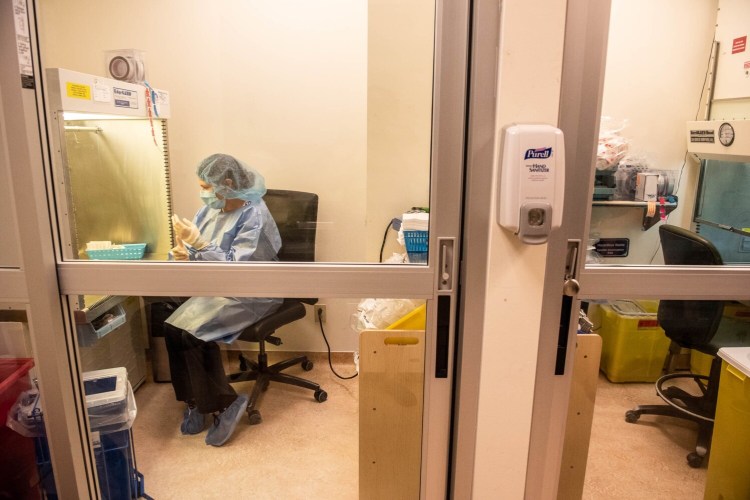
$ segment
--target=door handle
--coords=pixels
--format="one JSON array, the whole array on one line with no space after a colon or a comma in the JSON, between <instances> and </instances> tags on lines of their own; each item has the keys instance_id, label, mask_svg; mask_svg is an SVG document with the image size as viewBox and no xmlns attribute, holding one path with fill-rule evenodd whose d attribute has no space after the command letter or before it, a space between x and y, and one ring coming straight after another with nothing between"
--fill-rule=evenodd
<instances>
[{"instance_id":1,"label":"door handle","mask_svg":"<svg viewBox=\"0 0 750 500\"><path fill-rule=\"evenodd\" d=\"M574 298L579 293L580 285L576 278L577 276L577 262L581 241L579 240L568 240L568 246L566 256L565 269L563 279L562 298L555 364L554 371L555 375L563 375L565 372L565 365L567 353L567 349Z\"/></svg>"},{"instance_id":2,"label":"door handle","mask_svg":"<svg viewBox=\"0 0 750 500\"><path fill-rule=\"evenodd\" d=\"M563 288L563 293L565 296L576 297L580 289L580 285L578 281L572 278L569 278L564 281Z\"/></svg>"},{"instance_id":3,"label":"door handle","mask_svg":"<svg viewBox=\"0 0 750 500\"><path fill-rule=\"evenodd\" d=\"M438 290L442 292L453 290L454 272L454 238L438 238L439 252L438 285Z\"/></svg>"},{"instance_id":4,"label":"door handle","mask_svg":"<svg viewBox=\"0 0 750 500\"><path fill-rule=\"evenodd\" d=\"M451 295L438 295L437 300L436 343L435 378L448 378L449 347L450 335Z\"/></svg>"}]
</instances>

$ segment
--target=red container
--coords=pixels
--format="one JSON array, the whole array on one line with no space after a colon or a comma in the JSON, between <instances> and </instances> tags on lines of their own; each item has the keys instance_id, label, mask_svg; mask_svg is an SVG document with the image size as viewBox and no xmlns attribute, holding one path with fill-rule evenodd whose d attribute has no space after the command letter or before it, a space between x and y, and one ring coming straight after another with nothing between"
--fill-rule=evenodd
<instances>
[{"instance_id":1,"label":"red container","mask_svg":"<svg viewBox=\"0 0 750 500\"><path fill-rule=\"evenodd\" d=\"M29 358L7 358L5 359L0 359L0 425L4 426L6 421L8 412L20 394L25 390L30 389L30 382L27 375L29 371L34 365L33 359Z\"/></svg>"},{"instance_id":2,"label":"red container","mask_svg":"<svg viewBox=\"0 0 750 500\"><path fill-rule=\"evenodd\" d=\"M0 498L12 498L20 500L29 500L41 498L38 486L39 479L36 468L33 439L24 437L12 430L6 426L7 414L22 392L30 388L28 373L34 364L32 359L22 358L0 359L0 447L3 451L0 455Z\"/></svg>"}]
</instances>

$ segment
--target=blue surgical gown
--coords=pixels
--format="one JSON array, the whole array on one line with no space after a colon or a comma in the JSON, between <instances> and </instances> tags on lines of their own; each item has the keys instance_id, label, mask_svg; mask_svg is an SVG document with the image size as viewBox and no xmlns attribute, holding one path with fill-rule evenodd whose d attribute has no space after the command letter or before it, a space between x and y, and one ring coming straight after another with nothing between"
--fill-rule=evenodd
<instances>
[{"instance_id":1,"label":"blue surgical gown","mask_svg":"<svg viewBox=\"0 0 750 500\"><path fill-rule=\"evenodd\" d=\"M248 201L242 208L227 212L207 207L200 208L193 221L200 231L203 239L211 242L199 251L186 244L190 260L201 261L275 261L282 242L276 225L264 201ZM213 297L192 297L184 302L165 322L186 331L205 341L217 341L230 343L237 339L243 329L278 309L284 299L278 298Z\"/></svg>"}]
</instances>

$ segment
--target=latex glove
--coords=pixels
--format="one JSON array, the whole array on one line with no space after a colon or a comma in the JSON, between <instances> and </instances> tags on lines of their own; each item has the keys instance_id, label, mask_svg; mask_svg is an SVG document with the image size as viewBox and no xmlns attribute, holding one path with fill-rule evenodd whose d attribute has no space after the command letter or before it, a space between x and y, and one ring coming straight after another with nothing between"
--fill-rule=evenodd
<instances>
[{"instance_id":1,"label":"latex glove","mask_svg":"<svg viewBox=\"0 0 750 500\"><path fill-rule=\"evenodd\" d=\"M191 246L197 250L204 248L209 243L201 238L200 232L195 224L191 221L184 218L180 219L180 217L173 213L172 220L173 226L176 237Z\"/></svg>"},{"instance_id":2,"label":"latex glove","mask_svg":"<svg viewBox=\"0 0 750 500\"><path fill-rule=\"evenodd\" d=\"M171 252L175 261L185 261L189 260L189 256L187 251L182 240L178 238L177 241L177 245L173 248L172 248Z\"/></svg>"}]
</instances>

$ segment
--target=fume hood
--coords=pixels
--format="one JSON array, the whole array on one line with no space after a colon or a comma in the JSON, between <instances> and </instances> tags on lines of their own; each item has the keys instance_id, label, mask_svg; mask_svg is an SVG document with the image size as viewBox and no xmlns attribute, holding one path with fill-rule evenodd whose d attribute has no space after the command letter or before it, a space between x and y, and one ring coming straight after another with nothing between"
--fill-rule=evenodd
<instances>
[{"instance_id":1,"label":"fume hood","mask_svg":"<svg viewBox=\"0 0 750 500\"><path fill-rule=\"evenodd\" d=\"M167 126L170 110L168 92L137 84L61 69L48 69L49 133L52 144L52 175L57 194L55 201L61 229L63 260L105 258L115 260L134 258L119 250L130 244L145 245L145 252L138 258L165 261L173 244L170 178ZM127 369L131 383L136 387L145 377L145 350L149 344L144 328L142 298L83 295L74 298L74 313L83 370L92 370L121 366ZM112 242L105 247L118 250L108 254L97 251L105 242Z\"/></svg>"},{"instance_id":2,"label":"fume hood","mask_svg":"<svg viewBox=\"0 0 750 500\"><path fill-rule=\"evenodd\" d=\"M750 120L716 121L695 121L687 123L687 136L688 152L694 155L701 163L701 168L694 216L695 230L706 237L717 247L725 263L750 263L750 180Z\"/></svg>"},{"instance_id":3,"label":"fume hood","mask_svg":"<svg viewBox=\"0 0 750 500\"><path fill-rule=\"evenodd\" d=\"M51 134L54 146L53 173L57 186L64 186L65 199L58 198L58 208L63 228L63 259L90 259L86 251L88 242L110 241L115 244L146 243L144 259L165 260L172 246L170 177L167 130L169 110L169 93L141 85L60 69L48 69Z\"/></svg>"}]
</instances>

